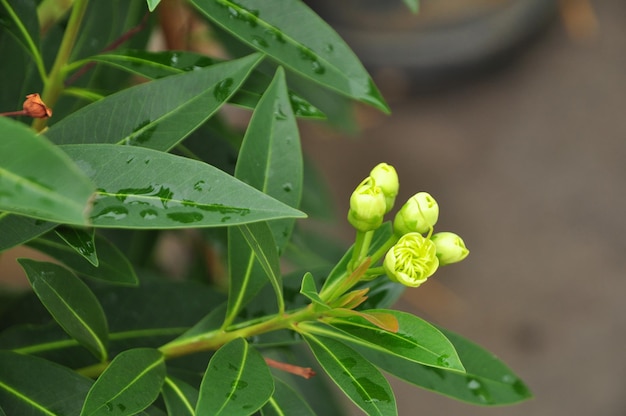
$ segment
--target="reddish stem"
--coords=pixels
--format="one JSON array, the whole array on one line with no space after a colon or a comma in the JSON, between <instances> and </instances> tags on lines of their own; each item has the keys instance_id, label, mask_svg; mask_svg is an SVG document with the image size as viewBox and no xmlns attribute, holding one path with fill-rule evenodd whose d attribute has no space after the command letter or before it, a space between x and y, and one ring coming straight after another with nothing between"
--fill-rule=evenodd
<instances>
[{"instance_id":1,"label":"reddish stem","mask_svg":"<svg viewBox=\"0 0 626 416\"><path fill-rule=\"evenodd\" d=\"M6 112L0 113L0 116L26 116L27 114L25 110L20 110L18 111Z\"/></svg>"},{"instance_id":2,"label":"reddish stem","mask_svg":"<svg viewBox=\"0 0 626 416\"><path fill-rule=\"evenodd\" d=\"M308 379L316 375L315 371L312 368L296 366L291 364L279 362L269 358L264 357L265 361L269 366L304 378Z\"/></svg>"},{"instance_id":3,"label":"reddish stem","mask_svg":"<svg viewBox=\"0 0 626 416\"><path fill-rule=\"evenodd\" d=\"M110 51L115 49L128 40L144 29L148 21L149 12L144 15L141 21L138 25L130 29L121 36L115 40L102 50L104 52ZM66 80L65 86L69 86L82 76L97 64L92 61L85 65Z\"/></svg>"}]
</instances>

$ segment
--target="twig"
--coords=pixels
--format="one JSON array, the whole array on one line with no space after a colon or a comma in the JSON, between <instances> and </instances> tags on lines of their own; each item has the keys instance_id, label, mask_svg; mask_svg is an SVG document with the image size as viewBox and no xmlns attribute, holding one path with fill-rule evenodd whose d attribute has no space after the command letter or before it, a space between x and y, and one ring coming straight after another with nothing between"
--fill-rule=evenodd
<instances>
[{"instance_id":1,"label":"twig","mask_svg":"<svg viewBox=\"0 0 626 416\"><path fill-rule=\"evenodd\" d=\"M150 14L151 13L147 12L142 19L140 23L126 32L103 49L102 52L107 52L115 49L128 40L144 29L147 23ZM96 65L97 62L91 61L76 72L65 81L65 86L69 86L76 81L87 72Z\"/></svg>"},{"instance_id":2,"label":"twig","mask_svg":"<svg viewBox=\"0 0 626 416\"><path fill-rule=\"evenodd\" d=\"M279 362L269 358L264 357L265 361L269 366L304 378L308 379L316 375L315 371L308 367L302 367L286 363Z\"/></svg>"}]
</instances>

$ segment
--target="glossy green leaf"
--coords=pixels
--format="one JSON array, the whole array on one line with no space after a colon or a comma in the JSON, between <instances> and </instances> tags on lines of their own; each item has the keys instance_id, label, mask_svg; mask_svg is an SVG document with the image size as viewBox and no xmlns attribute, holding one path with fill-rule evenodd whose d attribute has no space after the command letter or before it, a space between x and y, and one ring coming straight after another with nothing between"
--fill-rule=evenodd
<instances>
[{"instance_id":1,"label":"glossy green leaf","mask_svg":"<svg viewBox=\"0 0 626 416\"><path fill-rule=\"evenodd\" d=\"M169 415L182 416L195 416L195 408L199 394L198 390L183 381L167 376L163 385L161 393L162 395Z\"/></svg>"},{"instance_id":2,"label":"glossy green leaf","mask_svg":"<svg viewBox=\"0 0 626 416\"><path fill-rule=\"evenodd\" d=\"M282 279L280 273L276 248L270 229L264 222L260 224L251 224L251 227L229 227L228 232L228 243L229 291L228 307L224 326L230 325L240 311L259 291L269 280L274 290L274 305L278 304L279 308L284 307L282 299ZM261 238L265 243L265 249L256 248L260 252L261 260L250 246L249 239L254 245L255 233L257 239ZM264 257L271 258L270 262L265 261L266 267L261 266L261 262Z\"/></svg>"},{"instance_id":3,"label":"glossy green leaf","mask_svg":"<svg viewBox=\"0 0 626 416\"><path fill-rule=\"evenodd\" d=\"M280 218L302 218L304 214L260 192L216 168L201 162L145 148L104 144L94 145L67 145L62 148L93 180L98 188L91 213L92 226L99 227L139 228L179 228L229 226Z\"/></svg>"},{"instance_id":4,"label":"glossy green leaf","mask_svg":"<svg viewBox=\"0 0 626 416\"><path fill-rule=\"evenodd\" d=\"M34 218L15 215L4 212L0 214L0 228L2 231L0 234L0 252L25 243L53 229L57 224L40 220Z\"/></svg>"},{"instance_id":5,"label":"glossy green leaf","mask_svg":"<svg viewBox=\"0 0 626 416\"><path fill-rule=\"evenodd\" d=\"M272 396L266 405L261 410L262 416L286 416L290 415L307 416L315 416L315 414L309 405L301 395L280 379L274 378L275 390Z\"/></svg>"},{"instance_id":6,"label":"glossy green leaf","mask_svg":"<svg viewBox=\"0 0 626 416\"><path fill-rule=\"evenodd\" d=\"M357 316L344 318L338 318L331 321L331 329L327 332L322 330L323 335L330 336L364 347L401 357L405 360L440 368L464 372L464 368L458 355L452 343L435 327L422 319L408 313L392 310L381 309L364 311L388 314L395 316L398 322L399 328L397 332L392 332L383 330L362 317Z\"/></svg>"},{"instance_id":7,"label":"glossy green leaf","mask_svg":"<svg viewBox=\"0 0 626 416\"><path fill-rule=\"evenodd\" d=\"M186 51L162 51L154 52L142 50L116 50L91 57L90 60L116 67L131 73L151 79L157 79L190 71L221 63L222 61L197 53ZM244 83L229 100L230 103L250 109L256 108L259 100L272 79L256 69L248 77ZM296 93L289 91L289 99L294 112L299 117L321 119L325 118L325 114Z\"/></svg>"},{"instance_id":8,"label":"glossy green leaf","mask_svg":"<svg viewBox=\"0 0 626 416\"><path fill-rule=\"evenodd\" d=\"M305 339L315 357L326 372L346 395L351 400L368 415L379 415L384 416L397 415L397 409L394 394L388 382L377 369L358 353L340 342L332 339L305 333Z\"/></svg>"},{"instance_id":9,"label":"glossy green leaf","mask_svg":"<svg viewBox=\"0 0 626 416\"><path fill-rule=\"evenodd\" d=\"M274 390L274 381L269 369L262 356L242 338L238 338L221 347L212 357L201 384L199 397L196 409L196 416L246 416L252 414L263 406L271 396Z\"/></svg>"},{"instance_id":10,"label":"glossy green leaf","mask_svg":"<svg viewBox=\"0 0 626 416\"><path fill-rule=\"evenodd\" d=\"M388 113L388 107L376 87L358 59L342 39L320 18L301 1L268 0L261 2L250 0L190 0L206 17L246 44L268 55L283 65L315 82L347 96L374 106Z\"/></svg>"},{"instance_id":11,"label":"glossy green leaf","mask_svg":"<svg viewBox=\"0 0 626 416\"><path fill-rule=\"evenodd\" d=\"M299 136L295 118L288 99L283 69L279 68L272 82L261 99L252 117L241 147L235 171L235 177L290 206L297 207L301 198L303 165ZM282 286L278 264L278 255L288 241L293 229L294 219L287 219L269 222L270 235L261 224L252 229L229 229L229 260L230 294L226 325L230 323L239 311L258 291L265 283L268 276L274 287L280 313L283 309L282 298ZM260 237L259 244L251 240L250 235ZM270 258L269 266L264 266L263 258ZM248 244L249 248L242 244L242 237ZM274 253L276 247L280 250Z\"/></svg>"},{"instance_id":12,"label":"glossy green leaf","mask_svg":"<svg viewBox=\"0 0 626 416\"><path fill-rule=\"evenodd\" d=\"M290 206L297 208L301 199L303 180L303 161L299 133L295 117L288 98L283 68L278 68L275 76L253 114L240 150L235 172L237 178ZM278 248L282 251L289 239L293 228L294 219L287 219L279 221L274 221L269 224Z\"/></svg>"},{"instance_id":13,"label":"glossy green leaf","mask_svg":"<svg viewBox=\"0 0 626 416\"><path fill-rule=\"evenodd\" d=\"M0 190L0 210L30 216L44 220L77 224L85 224L85 215L88 201L95 188L88 178L84 175L64 153L41 136L37 135L24 125L0 116Z\"/></svg>"},{"instance_id":14,"label":"glossy green leaf","mask_svg":"<svg viewBox=\"0 0 626 416\"><path fill-rule=\"evenodd\" d=\"M330 310L331 308L319 297L319 293L317 290L315 281L313 276L309 271L303 276L300 293L309 299L314 303L318 305L324 309Z\"/></svg>"},{"instance_id":15,"label":"glossy green leaf","mask_svg":"<svg viewBox=\"0 0 626 416\"><path fill-rule=\"evenodd\" d=\"M83 405L80 416L95 416L99 415L118 416L133 415L145 409L156 400L164 381L166 374L166 370L163 356L158 350L146 348L140 348L125 351L117 356L100 376L90 390Z\"/></svg>"},{"instance_id":16,"label":"glossy green leaf","mask_svg":"<svg viewBox=\"0 0 626 416\"><path fill-rule=\"evenodd\" d=\"M75 227L63 226L65 227L57 227L53 232L66 243L70 247L74 249L77 253L83 257L94 266L98 267L99 262L95 243L95 230Z\"/></svg>"},{"instance_id":17,"label":"glossy green leaf","mask_svg":"<svg viewBox=\"0 0 626 416\"><path fill-rule=\"evenodd\" d=\"M61 144L104 143L127 144L161 150L169 150L212 116L237 90L251 71L262 60L262 55L254 54L243 58L138 85L109 96L85 107L73 113L51 127L46 134L53 142Z\"/></svg>"},{"instance_id":18,"label":"glossy green leaf","mask_svg":"<svg viewBox=\"0 0 626 416\"><path fill-rule=\"evenodd\" d=\"M105 360L107 356L108 327L104 313L96 297L88 287L68 270L61 266L55 264L27 259L18 259L25 271L34 291L42 303L62 328L73 338L86 348L100 360Z\"/></svg>"},{"instance_id":19,"label":"glossy green leaf","mask_svg":"<svg viewBox=\"0 0 626 416\"><path fill-rule=\"evenodd\" d=\"M120 251L117 247L100 235L95 236L94 245L98 247L99 265L95 267L84 259L85 258L70 247L54 233L49 234L29 242L29 246L49 255L61 262L76 273L85 276L107 282L111 284L135 286L139 283L133 268L129 261Z\"/></svg>"},{"instance_id":20,"label":"glossy green leaf","mask_svg":"<svg viewBox=\"0 0 626 416\"><path fill-rule=\"evenodd\" d=\"M70 369L37 357L0 350L0 402L7 415L32 416L74 416L79 414L82 402L94 381L79 375Z\"/></svg>"},{"instance_id":21,"label":"glossy green leaf","mask_svg":"<svg viewBox=\"0 0 626 416\"><path fill-rule=\"evenodd\" d=\"M452 341L467 370L465 374L413 363L391 355L378 353L372 350L360 349L361 353L375 365L393 375L411 384L469 403L488 406L509 405L532 398L532 393L519 377L501 361L490 352L456 334L442 329L445 335Z\"/></svg>"},{"instance_id":22,"label":"glossy green leaf","mask_svg":"<svg viewBox=\"0 0 626 416\"><path fill-rule=\"evenodd\" d=\"M154 11L160 2L162 0L147 0L147 4L150 12Z\"/></svg>"}]
</instances>

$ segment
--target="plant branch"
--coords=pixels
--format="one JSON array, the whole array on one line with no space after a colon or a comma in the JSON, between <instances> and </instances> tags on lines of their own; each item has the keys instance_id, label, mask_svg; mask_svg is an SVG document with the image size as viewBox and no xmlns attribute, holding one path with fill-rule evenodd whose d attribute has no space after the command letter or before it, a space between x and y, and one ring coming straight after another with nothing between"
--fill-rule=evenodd
<instances>
[{"instance_id":1,"label":"plant branch","mask_svg":"<svg viewBox=\"0 0 626 416\"><path fill-rule=\"evenodd\" d=\"M271 367L308 379L316 375L315 371L309 367L302 367L286 363L281 362L265 357L264 358L265 362Z\"/></svg>"},{"instance_id":2,"label":"plant branch","mask_svg":"<svg viewBox=\"0 0 626 416\"><path fill-rule=\"evenodd\" d=\"M54 63L48 77L45 81L42 96L43 100L48 103L49 107L54 107L64 87L63 80L63 70L69 59L76 41L83 18L88 5L88 0L75 0L65 32ZM34 121L33 126L38 131L45 127L46 119L38 119Z\"/></svg>"},{"instance_id":3,"label":"plant branch","mask_svg":"<svg viewBox=\"0 0 626 416\"><path fill-rule=\"evenodd\" d=\"M134 27L130 29L103 49L100 53L110 51L115 49L128 40L144 29L148 21L149 13L146 13L139 24ZM65 85L68 86L74 83L78 79L96 65L96 62L90 61L66 80Z\"/></svg>"}]
</instances>

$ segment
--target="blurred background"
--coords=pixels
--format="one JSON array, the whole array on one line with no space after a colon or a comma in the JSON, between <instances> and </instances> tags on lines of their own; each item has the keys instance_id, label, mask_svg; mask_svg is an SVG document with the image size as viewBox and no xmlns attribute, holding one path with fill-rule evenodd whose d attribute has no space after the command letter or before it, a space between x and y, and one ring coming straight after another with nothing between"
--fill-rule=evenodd
<instances>
[{"instance_id":1,"label":"blurred background","mask_svg":"<svg viewBox=\"0 0 626 416\"><path fill-rule=\"evenodd\" d=\"M303 146L330 184L337 206L337 238L350 242L354 234L344 219L350 193L373 166L382 161L395 165L401 181L400 202L418 191L429 191L440 203L439 231L455 231L463 237L472 253L464 262L444 268L424 286L407 291L398 306L469 337L503 359L528 383L536 399L513 407L483 408L461 403L395 381L400 415L626 415L626 360L623 353L626 342L626 98L626 2L619 0L504 1L500 0L423 0L419 16L411 17L400 1L353 0L340 2L328 1L310 2L347 40L370 70L392 107L390 117L359 107L360 134L342 135L313 124L304 125Z\"/></svg>"}]
</instances>

